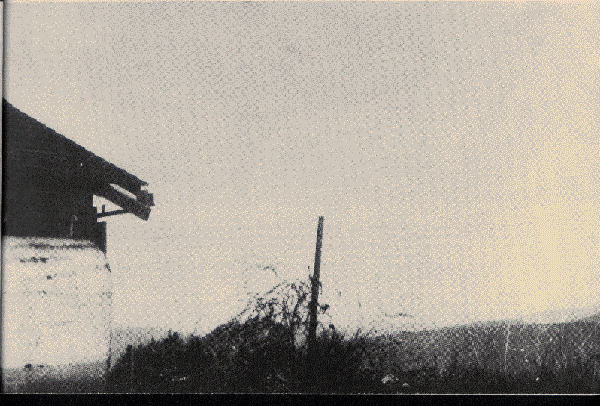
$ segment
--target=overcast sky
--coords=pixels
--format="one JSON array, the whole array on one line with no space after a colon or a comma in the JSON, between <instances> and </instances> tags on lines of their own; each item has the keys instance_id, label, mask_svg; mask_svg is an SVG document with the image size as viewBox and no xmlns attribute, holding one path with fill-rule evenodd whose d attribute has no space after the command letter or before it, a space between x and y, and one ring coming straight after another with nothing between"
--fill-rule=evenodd
<instances>
[{"instance_id":1,"label":"overcast sky","mask_svg":"<svg viewBox=\"0 0 600 406\"><path fill-rule=\"evenodd\" d=\"M100 156L148 182L156 204L147 223L131 215L108 218L108 256L114 276L114 312L117 324L205 331L230 318L246 291L261 291L277 280L262 269L271 264L283 279L305 278L313 264L318 216L325 216L322 264L323 302L331 304L333 320L339 327L403 322L382 315L403 311L417 317L407 322L446 324L525 315L534 312L596 306L598 301L598 102L598 9L591 5L478 3L168 3L6 4L5 96L14 106Z\"/></svg>"}]
</instances>

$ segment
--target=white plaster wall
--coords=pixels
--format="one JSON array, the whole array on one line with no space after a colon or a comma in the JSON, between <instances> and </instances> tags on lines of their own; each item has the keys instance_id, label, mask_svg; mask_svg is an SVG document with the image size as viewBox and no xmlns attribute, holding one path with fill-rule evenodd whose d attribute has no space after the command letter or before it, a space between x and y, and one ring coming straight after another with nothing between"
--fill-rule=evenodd
<instances>
[{"instance_id":1,"label":"white plaster wall","mask_svg":"<svg viewBox=\"0 0 600 406\"><path fill-rule=\"evenodd\" d=\"M44 365L45 371L60 370L64 374L82 364L105 364L110 347L111 293L110 271L105 255L93 244L87 241L60 239L4 237L2 241L3 285L3 320L2 339L3 353L2 366L4 370L9 369L25 370L25 364ZM97 375L102 371L88 371L92 375Z\"/></svg>"}]
</instances>

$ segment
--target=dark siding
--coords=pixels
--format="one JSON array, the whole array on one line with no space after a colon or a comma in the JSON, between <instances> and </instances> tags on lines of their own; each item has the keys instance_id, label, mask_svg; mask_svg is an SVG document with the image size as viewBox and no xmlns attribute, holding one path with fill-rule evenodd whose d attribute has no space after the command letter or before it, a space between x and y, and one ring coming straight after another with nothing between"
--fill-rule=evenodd
<instances>
[{"instance_id":1,"label":"dark siding","mask_svg":"<svg viewBox=\"0 0 600 406\"><path fill-rule=\"evenodd\" d=\"M84 191L65 187L57 187L41 186L34 187L30 184L6 184L5 189L3 225L3 234L23 237L27 236L63 238L67 237L87 239L95 222L95 209L92 203L93 195ZM71 225L73 221L73 229L71 233Z\"/></svg>"}]
</instances>

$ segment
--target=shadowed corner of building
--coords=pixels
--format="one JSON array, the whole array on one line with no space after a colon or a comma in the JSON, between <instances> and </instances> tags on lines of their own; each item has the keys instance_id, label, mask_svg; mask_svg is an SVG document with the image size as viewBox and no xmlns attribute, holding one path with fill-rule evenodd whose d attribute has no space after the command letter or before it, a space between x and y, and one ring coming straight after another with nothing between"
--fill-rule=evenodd
<instances>
[{"instance_id":1,"label":"shadowed corner of building","mask_svg":"<svg viewBox=\"0 0 600 406\"><path fill-rule=\"evenodd\" d=\"M3 99L2 131L5 151L3 177L4 187L2 225L4 275L7 283L3 285L3 298L16 303L4 303L6 309L31 309L31 314L8 314L9 325L2 328L24 332L25 342L20 345L3 345L3 359L10 359L15 369L1 371L3 386L22 389L29 387L30 391L77 392L82 386L68 386L63 378L69 376L79 376L76 380L97 379L97 370L107 371L110 367L110 265L106 262L107 242L107 223L99 220L109 216L130 213L143 220L148 220L153 203L153 195L146 190L147 183L99 157L20 111ZM81 356L82 361L60 368L47 360L69 358L68 354L52 356L53 351L60 351L56 343L66 341L74 352L79 347L96 343L108 349L101 360L85 360L86 353ZM78 343L74 335L86 327L75 322L79 319L98 324L87 328L102 336L85 338ZM121 208L112 212L98 211L93 204L94 196L102 197ZM63 379L64 388L43 386L50 379ZM95 260L86 262L80 258L91 256ZM97 307L84 305L85 301L96 303ZM45 327L49 322L53 328Z\"/></svg>"}]
</instances>

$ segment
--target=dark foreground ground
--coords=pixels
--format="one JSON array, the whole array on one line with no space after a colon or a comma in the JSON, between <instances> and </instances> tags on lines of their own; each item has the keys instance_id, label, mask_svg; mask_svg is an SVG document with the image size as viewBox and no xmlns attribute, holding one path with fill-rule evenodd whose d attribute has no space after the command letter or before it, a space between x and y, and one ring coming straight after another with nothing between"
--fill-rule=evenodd
<instances>
[{"instance_id":1,"label":"dark foreground ground","mask_svg":"<svg viewBox=\"0 0 600 406\"><path fill-rule=\"evenodd\" d=\"M318 356L307 370L302 368L303 353L289 344L287 328L278 323L256 319L245 323L233 322L219 327L205 336L182 339L176 332L163 339L128 347L107 376L89 371L103 371L101 364L73 367L70 375L57 376L48 369L4 370L4 392L79 393L304 393L467 394L477 393L516 394L596 394L600 392L600 330L597 316L586 320L544 325L500 322L417 332L402 332L389 336L343 338L333 332L321 334L318 343Z\"/></svg>"},{"instance_id":2,"label":"dark foreground ground","mask_svg":"<svg viewBox=\"0 0 600 406\"><path fill-rule=\"evenodd\" d=\"M328 389L326 383L322 389L316 384L312 389L302 390L293 390L283 387L278 390L271 390L270 393L343 393L402 394L555 394L598 394L598 384L589 379L575 379L563 381L550 378L537 380L525 379L507 379L500 374L495 376L481 371L465 371L462 376L451 377L446 380L436 380L434 371L417 371L410 375L395 377L394 382L384 383L373 380L357 386L354 390L348 387L343 390ZM141 387L116 391L107 387L104 378L81 377L64 379L56 378L45 378L19 387L4 387L5 393L162 393L223 393L196 382L172 382L159 391L154 388L145 388ZM263 393L267 392L248 388L248 390L234 390L229 393Z\"/></svg>"}]
</instances>

